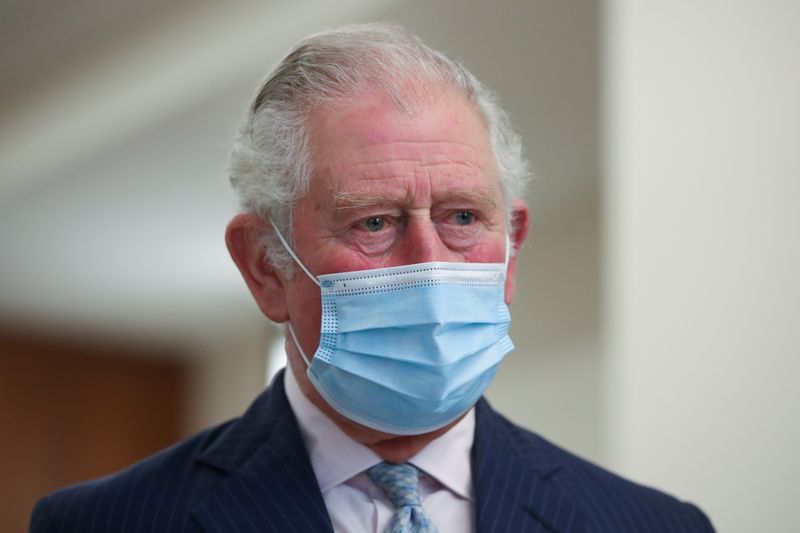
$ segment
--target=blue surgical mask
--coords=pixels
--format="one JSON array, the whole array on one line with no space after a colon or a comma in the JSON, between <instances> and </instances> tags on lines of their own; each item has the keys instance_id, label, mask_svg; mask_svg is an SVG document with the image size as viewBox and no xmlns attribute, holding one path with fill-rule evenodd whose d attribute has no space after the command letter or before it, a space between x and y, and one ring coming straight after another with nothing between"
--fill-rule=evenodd
<instances>
[{"instance_id":1,"label":"blue surgical mask","mask_svg":"<svg viewBox=\"0 0 800 533\"><path fill-rule=\"evenodd\" d=\"M310 362L301 348L290 322L288 327L294 342L307 365L307 377L327 403L346 418L373 429L396 435L416 435L439 429L454 421L472 407L492 381L500 362L514 347L508 335L510 315L503 299L508 256L505 263L459 263L437 262L315 276L303 265L275 227L281 241L304 272L320 286L322 305L321 335L318 348Z\"/></svg>"}]
</instances>

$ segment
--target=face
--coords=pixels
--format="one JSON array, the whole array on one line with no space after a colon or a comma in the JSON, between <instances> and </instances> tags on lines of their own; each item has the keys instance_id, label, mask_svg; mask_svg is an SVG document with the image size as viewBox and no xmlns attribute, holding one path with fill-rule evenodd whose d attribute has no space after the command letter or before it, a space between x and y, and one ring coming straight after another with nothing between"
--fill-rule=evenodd
<instances>
[{"instance_id":1,"label":"face","mask_svg":"<svg viewBox=\"0 0 800 533\"><path fill-rule=\"evenodd\" d=\"M504 262L508 232L513 246L517 249L526 235L528 221L526 208L520 201L512 207L512 228L506 229L503 198L486 128L472 105L461 96L446 93L414 114L400 112L388 97L378 94L365 95L354 103L325 108L312 116L308 125L314 170L308 195L294 207L292 218L295 253L314 275L369 269L435 261L454 262ZM319 287L299 269L288 279L263 261L263 250L252 236L266 230L264 223L254 214L239 214L228 226L227 243L261 310L275 322L290 321L305 355L312 358L320 341L321 299ZM305 366L292 341L285 342L290 366L304 394L354 439L370 446L386 460L403 461L449 427L425 435L400 437L383 434L345 419L326 404L307 379ZM516 259L511 256L506 283L506 300L509 304L513 294Z\"/></svg>"},{"instance_id":2,"label":"face","mask_svg":"<svg viewBox=\"0 0 800 533\"><path fill-rule=\"evenodd\" d=\"M299 202L293 212L293 231L296 254L314 275L436 261L459 262L503 262L505 257L506 230L503 198L485 126L470 103L458 96L445 94L415 114L400 113L388 97L377 95L316 114L309 123L314 171L308 196ZM290 320L306 355L311 358L318 344L320 328L320 290L301 270L297 269L294 277L286 282L287 306Z\"/></svg>"}]
</instances>

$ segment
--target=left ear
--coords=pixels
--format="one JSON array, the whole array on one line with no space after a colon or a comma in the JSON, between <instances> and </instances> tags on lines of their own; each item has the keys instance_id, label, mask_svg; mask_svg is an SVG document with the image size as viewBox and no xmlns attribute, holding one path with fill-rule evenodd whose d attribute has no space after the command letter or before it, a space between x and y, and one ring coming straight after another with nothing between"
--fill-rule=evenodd
<instances>
[{"instance_id":1,"label":"left ear","mask_svg":"<svg viewBox=\"0 0 800 533\"><path fill-rule=\"evenodd\" d=\"M511 242L512 249L506 276L505 293L505 301L507 305L511 305L515 291L515 279L519 252L524 241L528 233L530 220L528 207L523 200L517 199L512 203L511 225L509 237Z\"/></svg>"}]
</instances>

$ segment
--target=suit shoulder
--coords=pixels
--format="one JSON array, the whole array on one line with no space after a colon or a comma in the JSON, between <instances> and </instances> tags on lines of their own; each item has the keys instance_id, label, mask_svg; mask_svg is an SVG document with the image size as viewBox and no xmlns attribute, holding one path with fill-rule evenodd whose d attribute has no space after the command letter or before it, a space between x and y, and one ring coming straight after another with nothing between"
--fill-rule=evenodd
<instances>
[{"instance_id":1,"label":"suit shoulder","mask_svg":"<svg viewBox=\"0 0 800 533\"><path fill-rule=\"evenodd\" d=\"M194 501L205 493L220 474L216 469L195 465L195 458L218 438L234 421L230 421L204 431L144 459L117 473L61 489L39 500L33 511L30 526L30 532L61 531L123 531L125 527L134 530L156 530L155 523L165 531L180 531L185 529L186 519Z\"/></svg>"},{"instance_id":2,"label":"suit shoulder","mask_svg":"<svg viewBox=\"0 0 800 533\"><path fill-rule=\"evenodd\" d=\"M503 419L516 448L529 455L534 454L540 461L543 457L547 463L556 465L548 476L563 492L585 510L590 522L595 522L599 531L638 531L644 523L648 525L650 531L714 532L713 527L707 517L698 507L659 490L633 482L570 452L536 434Z\"/></svg>"}]
</instances>

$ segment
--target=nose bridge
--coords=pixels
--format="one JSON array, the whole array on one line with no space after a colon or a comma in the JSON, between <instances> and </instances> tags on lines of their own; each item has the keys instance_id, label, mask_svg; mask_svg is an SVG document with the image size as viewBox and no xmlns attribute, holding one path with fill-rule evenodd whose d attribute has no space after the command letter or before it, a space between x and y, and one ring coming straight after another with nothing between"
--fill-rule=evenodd
<instances>
[{"instance_id":1,"label":"nose bridge","mask_svg":"<svg viewBox=\"0 0 800 533\"><path fill-rule=\"evenodd\" d=\"M419 213L409 217L408 225L406 229L404 243L405 261L409 263L421 263L445 260L442 256L443 245L437 230L428 212L423 214Z\"/></svg>"}]
</instances>

